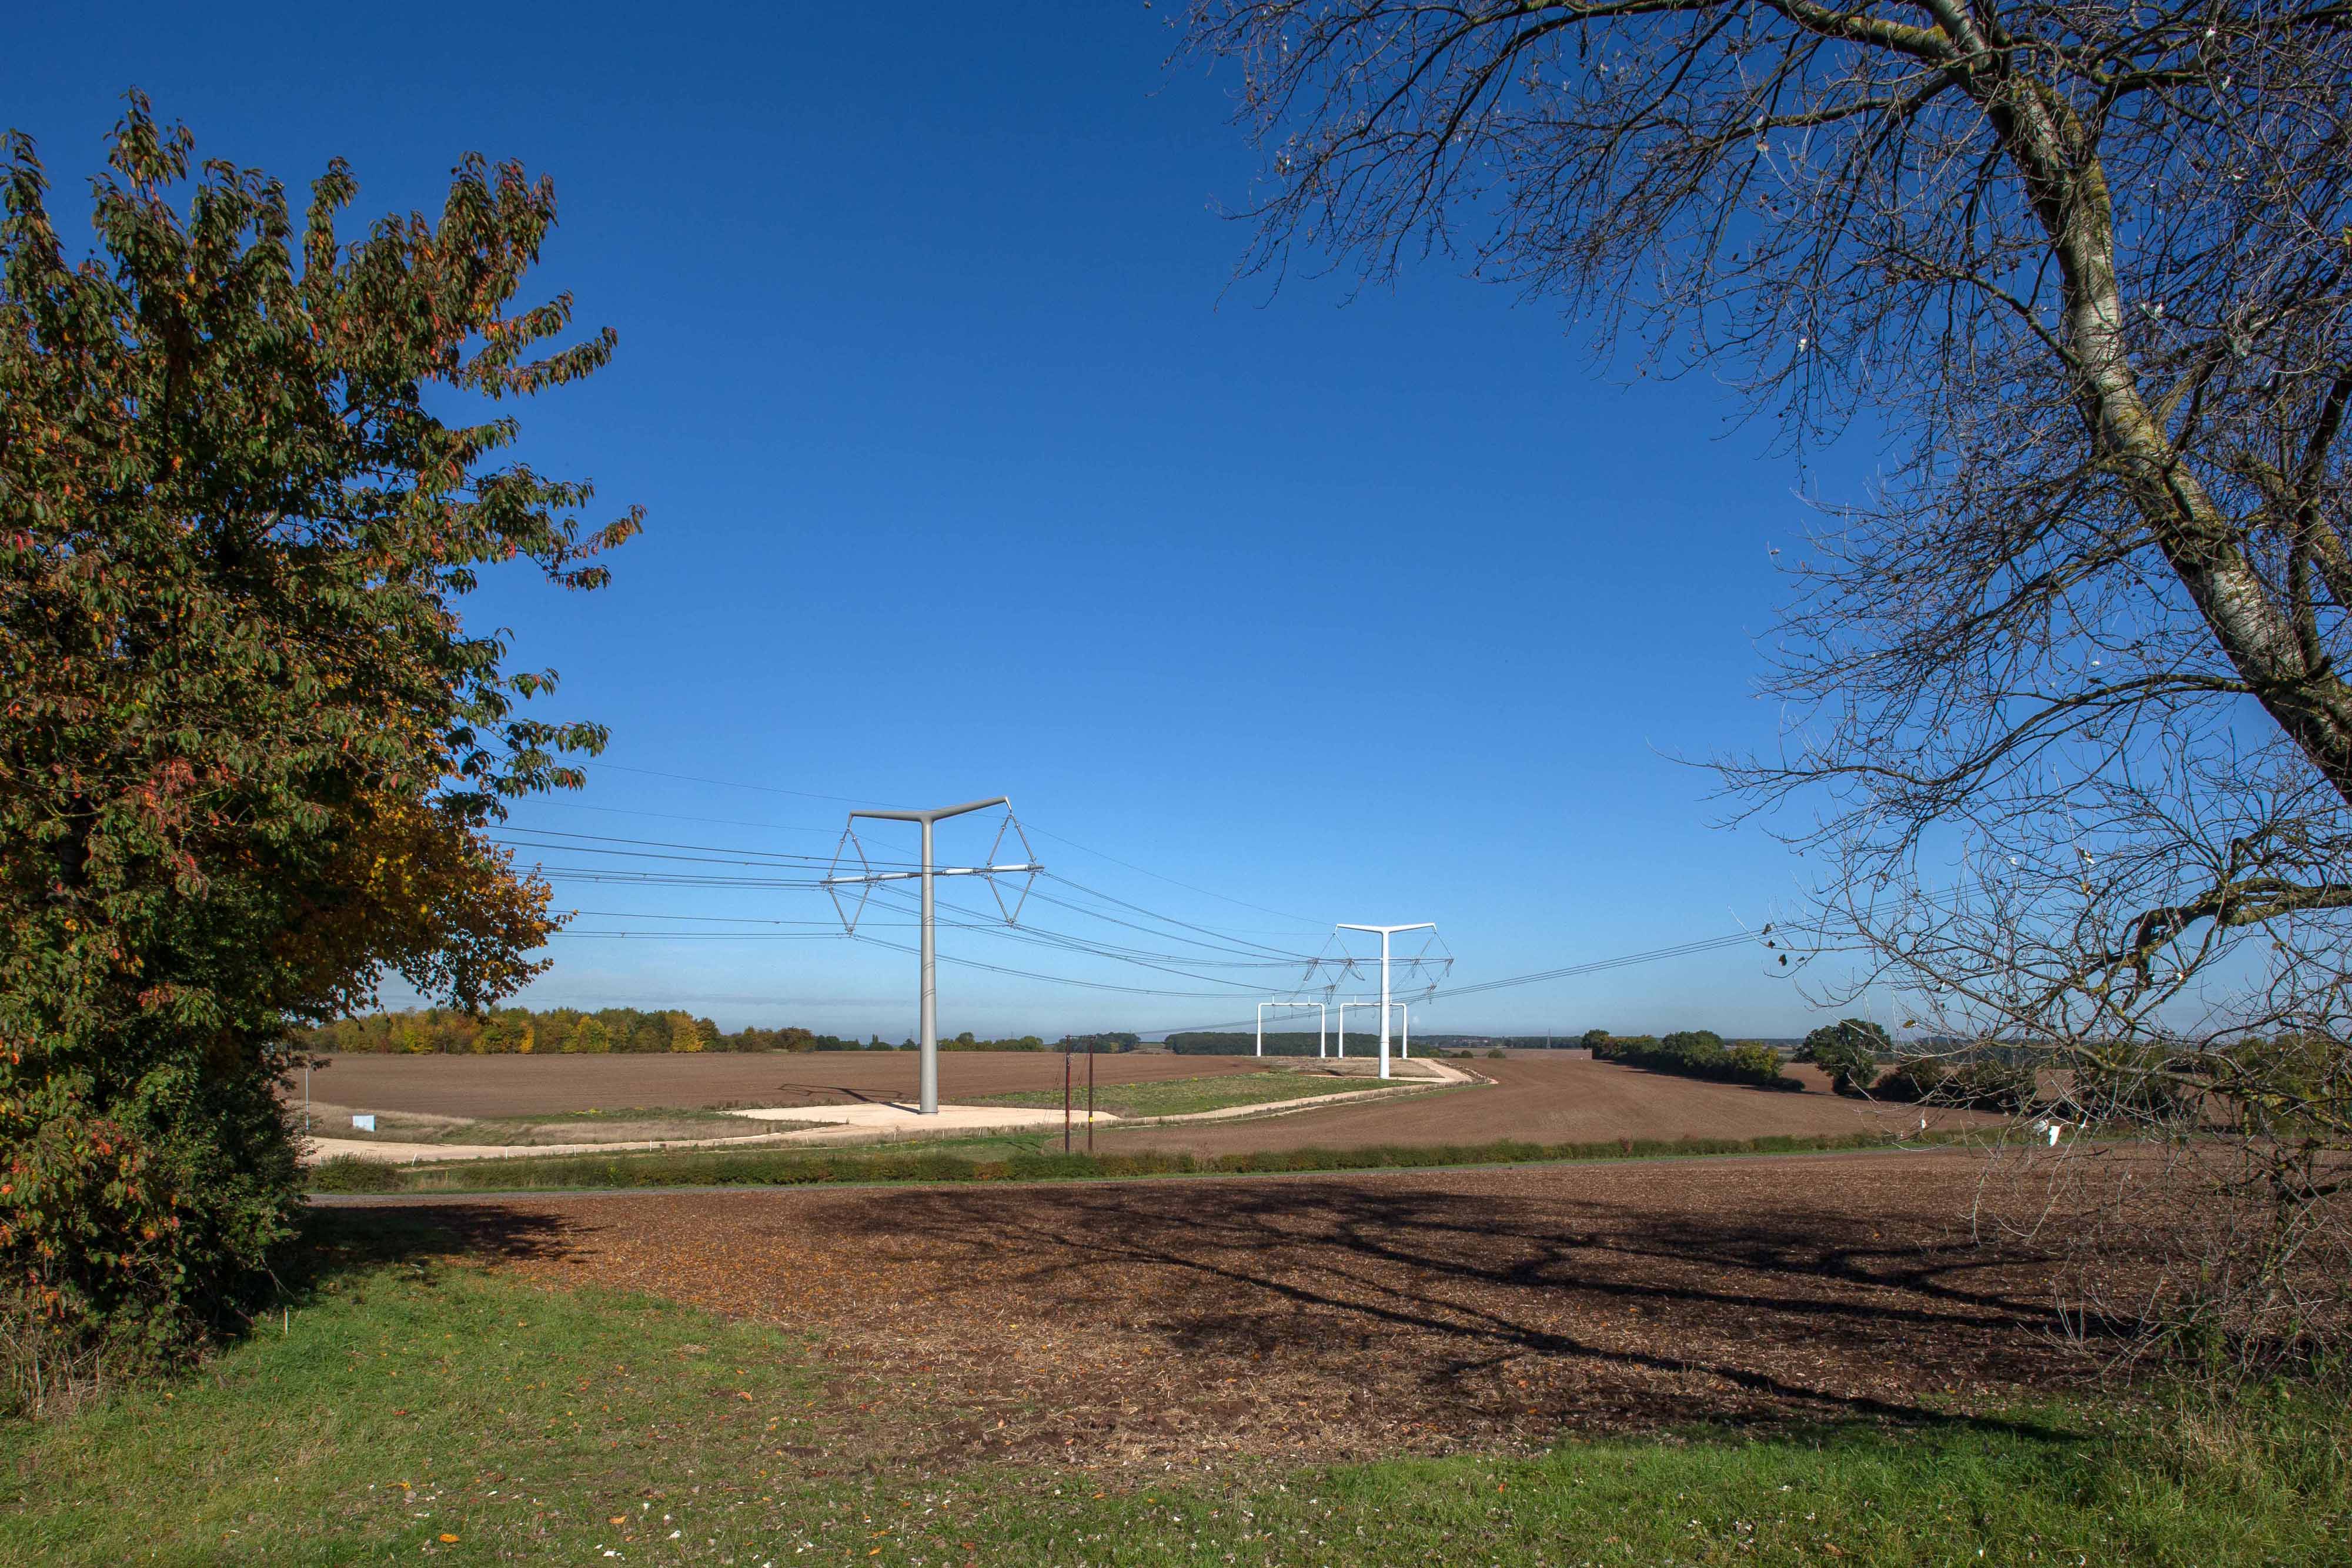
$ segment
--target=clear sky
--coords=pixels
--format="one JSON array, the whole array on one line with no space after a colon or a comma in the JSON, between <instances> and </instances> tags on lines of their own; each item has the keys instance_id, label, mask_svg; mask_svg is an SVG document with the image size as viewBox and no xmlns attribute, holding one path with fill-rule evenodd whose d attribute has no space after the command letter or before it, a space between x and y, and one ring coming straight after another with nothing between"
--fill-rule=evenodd
<instances>
[{"instance_id":1,"label":"clear sky","mask_svg":"<svg viewBox=\"0 0 2352 1568\"><path fill-rule=\"evenodd\" d=\"M334 153L352 162L363 215L436 203L450 167L468 149L553 175L562 212L540 281L621 337L609 371L523 408L530 460L648 509L647 533L614 557L615 587L586 598L494 582L468 613L515 629L518 659L563 672L551 711L609 722L614 741L585 794L519 810L518 826L739 850L829 854L847 800L923 807L1007 793L1053 872L1236 945L1315 953L1335 922L1438 921L1464 985L1754 928L1792 895L1801 865L1755 829L1722 831L1706 772L1672 759L1771 742L1775 716L1751 688L1783 585L1768 553L1809 527L1798 486L1853 489L1852 467L1796 472L1704 377L1665 385L1604 376L1554 308L1431 264L1359 298L1335 279L1228 285L1246 234L1217 211L1246 197L1255 156L1227 120L1226 82L1167 62L1171 5L1024 3L976 7L27 5L0 57L0 120L37 137L61 209L75 207L129 85L195 131L199 151L305 184ZM721 1020L903 1037L913 1027L913 959L844 940L572 938L527 1001L688 1007ZM1737 948L1461 998L1415 1012L1416 1030L1673 1029L1792 1035L1819 1019L1758 949ZM1197 967L1215 983L954 928L943 952L1076 979L1226 996L1146 997L943 967L943 1032L1145 1029L1246 1019L1261 971ZM831 918L824 895L801 889L674 889L561 882L582 932ZM1229 959L1157 920L1149 937L1066 907L1031 905L1024 918L1091 942ZM984 854L992 830L942 828L943 859ZM681 867L530 851L551 864ZM912 830L878 828L875 852L904 852Z\"/></svg>"}]
</instances>

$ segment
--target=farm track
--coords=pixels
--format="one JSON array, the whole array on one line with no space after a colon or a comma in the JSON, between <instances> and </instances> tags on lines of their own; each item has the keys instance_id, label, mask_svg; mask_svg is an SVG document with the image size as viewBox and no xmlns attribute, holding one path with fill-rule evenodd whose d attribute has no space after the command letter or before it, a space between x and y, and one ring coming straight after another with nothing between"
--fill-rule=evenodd
<instances>
[{"instance_id":1,"label":"farm track","mask_svg":"<svg viewBox=\"0 0 2352 1568\"><path fill-rule=\"evenodd\" d=\"M1004 1455L1093 1466L1347 1458L1545 1442L1564 1432L1652 1429L1696 1422L1910 1421L1985 1411L2085 1374L2046 1330L2052 1258L1973 1246L1960 1228L1983 1166L1969 1155L1935 1153L1004 1186L585 1196L400 1205L445 1225L494 1268L549 1284L635 1289L807 1333L835 1374L835 1406L861 1441L942 1467Z\"/></svg>"}]
</instances>

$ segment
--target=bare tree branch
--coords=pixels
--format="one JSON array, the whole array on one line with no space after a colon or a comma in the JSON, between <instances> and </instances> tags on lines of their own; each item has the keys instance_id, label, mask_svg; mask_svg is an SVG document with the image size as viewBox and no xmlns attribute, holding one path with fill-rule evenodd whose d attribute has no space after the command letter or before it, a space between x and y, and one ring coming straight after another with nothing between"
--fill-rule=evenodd
<instances>
[{"instance_id":1,"label":"bare tree branch","mask_svg":"<svg viewBox=\"0 0 2352 1568\"><path fill-rule=\"evenodd\" d=\"M1431 253L1549 299L1660 374L1706 368L1801 451L1864 413L1901 442L1892 471L1793 551L1794 603L1772 639L1765 690L1790 716L1778 752L1722 764L1736 810L1768 821L1812 870L1809 981L1829 998L1893 987L1923 1038L2037 1055L2066 1082L2194 1085L2193 1135L2236 1137L2234 1163L2183 1155L2176 1168L2264 1186L2281 1218L2232 1269L2254 1299L2301 1302L2280 1271L2331 1254L2312 1226L2352 1148L2352 469L2341 440L2352 370L2352 6L2300 0L1661 0L1547 4L1535 0L1195 0L1192 47L1241 67L1237 118L1269 153L1246 267L1278 271L1299 255L1375 281Z\"/></svg>"}]
</instances>

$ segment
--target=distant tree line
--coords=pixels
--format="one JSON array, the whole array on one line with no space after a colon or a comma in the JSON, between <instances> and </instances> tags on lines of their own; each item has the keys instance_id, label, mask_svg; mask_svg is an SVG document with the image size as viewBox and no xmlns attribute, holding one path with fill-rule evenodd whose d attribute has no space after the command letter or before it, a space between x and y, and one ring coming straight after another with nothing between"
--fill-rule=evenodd
<instances>
[{"instance_id":1,"label":"distant tree line","mask_svg":"<svg viewBox=\"0 0 2352 1568\"><path fill-rule=\"evenodd\" d=\"M912 1040L893 1047L876 1036L862 1041L793 1026L723 1030L713 1020L683 1011L610 1008L597 1010L499 1009L476 1014L462 1009L434 1008L352 1016L299 1033L298 1045L311 1053L449 1054L580 1054L736 1051L782 1052L915 1050ZM969 1030L940 1041L940 1051L1048 1051L1041 1036L981 1040ZM1104 1041L1097 1050L1131 1049L1136 1036L1098 1036Z\"/></svg>"},{"instance_id":2,"label":"distant tree line","mask_svg":"<svg viewBox=\"0 0 2352 1568\"><path fill-rule=\"evenodd\" d=\"M1785 1091L1802 1091L1801 1082L1783 1074L1781 1054L1768 1046L1754 1042L1729 1044L1711 1030L1675 1031L1663 1036L1615 1037L1599 1030L1589 1032L1580 1042L1591 1049L1596 1060L1615 1061L1675 1075Z\"/></svg>"},{"instance_id":3,"label":"distant tree line","mask_svg":"<svg viewBox=\"0 0 2352 1568\"><path fill-rule=\"evenodd\" d=\"M1175 1054L1223 1055L1251 1055L1256 1051L1258 1036L1252 1032L1185 1031L1169 1034L1164 1040L1169 1051ZM1308 1057L1317 1056L1318 1037L1313 1032L1269 1032L1264 1036L1264 1051L1267 1056ZM1324 1049L1330 1049L1327 1037Z\"/></svg>"},{"instance_id":4,"label":"distant tree line","mask_svg":"<svg viewBox=\"0 0 2352 1568\"><path fill-rule=\"evenodd\" d=\"M1107 1031L1083 1035L1066 1036L1055 1049L1065 1050L1075 1054L1091 1051L1097 1053L1132 1052L1141 1045L1141 1038L1138 1033L1120 1031Z\"/></svg>"}]
</instances>

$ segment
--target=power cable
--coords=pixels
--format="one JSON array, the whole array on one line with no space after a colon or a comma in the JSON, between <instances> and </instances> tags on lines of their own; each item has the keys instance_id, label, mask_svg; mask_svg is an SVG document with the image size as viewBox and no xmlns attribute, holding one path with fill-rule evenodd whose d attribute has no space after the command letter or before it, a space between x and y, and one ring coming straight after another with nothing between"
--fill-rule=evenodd
<instances>
[{"instance_id":1,"label":"power cable","mask_svg":"<svg viewBox=\"0 0 2352 1568\"><path fill-rule=\"evenodd\" d=\"M937 954L938 961L1026 978L1087 988L1141 996L1202 998L1253 993L1246 991L1202 992L1165 990L1080 980L1070 977L1035 973L945 954ZM908 954L919 954L919 947L877 938L856 936L852 939Z\"/></svg>"},{"instance_id":2,"label":"power cable","mask_svg":"<svg viewBox=\"0 0 2352 1568\"><path fill-rule=\"evenodd\" d=\"M637 774L646 776L816 800L858 807L890 810L895 808L883 803L777 787L673 773L597 760L572 764L577 767Z\"/></svg>"},{"instance_id":3,"label":"power cable","mask_svg":"<svg viewBox=\"0 0 2352 1568\"><path fill-rule=\"evenodd\" d=\"M824 882L814 879L764 878L628 870L610 867L575 867L534 865L533 873L550 882L572 882L720 890L823 890Z\"/></svg>"},{"instance_id":4,"label":"power cable","mask_svg":"<svg viewBox=\"0 0 2352 1568\"><path fill-rule=\"evenodd\" d=\"M741 826L766 831L819 834L832 836L838 833L839 828L780 824L733 819L717 819L693 815L651 811L637 809L592 805L570 800L533 798L530 803L534 808L551 806L572 810L581 810L718 825ZM537 831L541 830L522 826L513 831Z\"/></svg>"},{"instance_id":5,"label":"power cable","mask_svg":"<svg viewBox=\"0 0 2352 1568\"><path fill-rule=\"evenodd\" d=\"M760 864L788 862L830 867L835 862L832 856L814 856L728 846L711 846L607 835L572 833L550 829L507 829L507 832L529 832L540 837L587 841L582 843L541 844L498 840L512 847L573 850L577 852L624 855L630 852L591 847L595 844L625 844L656 848L701 851L718 856L751 856L752 860L718 860L708 863ZM919 867L919 862L885 861L877 862L893 869ZM629 858L657 858L683 859L698 857L633 855Z\"/></svg>"},{"instance_id":6,"label":"power cable","mask_svg":"<svg viewBox=\"0 0 2352 1568\"><path fill-rule=\"evenodd\" d=\"M1502 989L1727 948L1756 941L1758 934L1743 932L1700 939L1689 943L1449 988L1433 990L1425 1000L1451 999ZM1160 1034L1192 1032L1240 1027L1254 1020L1231 1020L1153 1031Z\"/></svg>"},{"instance_id":7,"label":"power cable","mask_svg":"<svg viewBox=\"0 0 2352 1568\"><path fill-rule=\"evenodd\" d=\"M1149 918L1206 936L1230 939L1234 935L1165 915L1076 882L1072 879L1052 872L1043 872L1040 875L1095 898L1102 900ZM1243 942L1241 946L1270 956L1293 956L1281 949L1252 942ZM1114 917L1089 911L1100 918L1110 919Z\"/></svg>"},{"instance_id":8,"label":"power cable","mask_svg":"<svg viewBox=\"0 0 2352 1568\"><path fill-rule=\"evenodd\" d=\"M1736 933L1650 951L1444 989L1433 994L1433 1000L1441 997L1449 999L1601 971L1745 945L1756 941L1754 934Z\"/></svg>"},{"instance_id":9,"label":"power cable","mask_svg":"<svg viewBox=\"0 0 2352 1568\"><path fill-rule=\"evenodd\" d=\"M551 934L551 939L635 939L667 942L719 941L827 941L839 939L834 932L665 932L577 930L567 930Z\"/></svg>"},{"instance_id":10,"label":"power cable","mask_svg":"<svg viewBox=\"0 0 2352 1568\"><path fill-rule=\"evenodd\" d=\"M1167 940L1176 941L1244 956L1269 958L1285 964L1305 967L1312 961L1307 956L1290 953L1252 943L1236 946L1159 931L1033 889L1030 896L1041 902ZM1060 883L1067 881L1050 873L1040 873Z\"/></svg>"},{"instance_id":11,"label":"power cable","mask_svg":"<svg viewBox=\"0 0 2352 1568\"><path fill-rule=\"evenodd\" d=\"M698 923L778 925L803 925L830 928L839 924L837 920L796 920L751 916L705 916L644 912L623 912L581 909L574 909L569 912L572 916L586 915L607 918L670 920Z\"/></svg>"},{"instance_id":12,"label":"power cable","mask_svg":"<svg viewBox=\"0 0 2352 1568\"><path fill-rule=\"evenodd\" d=\"M585 769L603 769L735 789L785 795L864 808L898 810L883 803L779 787L649 769L597 759L573 764ZM1044 836L1129 870L1212 898L1286 919L1297 920L1318 931L1323 924L1314 918L1237 899L1160 873L1044 829L1033 829ZM828 831L793 829L788 831Z\"/></svg>"},{"instance_id":13,"label":"power cable","mask_svg":"<svg viewBox=\"0 0 2352 1568\"><path fill-rule=\"evenodd\" d=\"M1302 921L1319 930L1319 924L1311 918L1235 899L1154 872L1082 844L1040 827L1033 830L1041 835L1128 869L1181 888L1243 907L1288 919Z\"/></svg>"},{"instance_id":14,"label":"power cable","mask_svg":"<svg viewBox=\"0 0 2352 1568\"><path fill-rule=\"evenodd\" d=\"M1109 957L1155 970L1213 985L1221 983L1219 977L1206 976L1086 944L1083 939L1058 933L1045 934L1060 940L1045 941L1018 934L1025 928L1001 925L989 920L983 911L970 910L935 898L935 906L943 906L955 913L975 917L981 923L950 920L946 923L952 928L971 930L1039 946L1049 946L1101 957ZM912 902L902 890L885 890L898 901Z\"/></svg>"}]
</instances>

